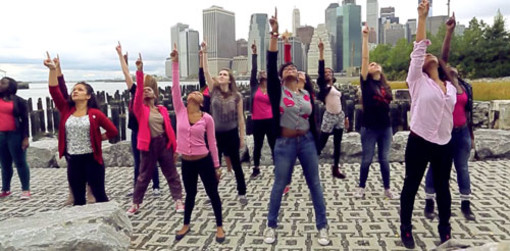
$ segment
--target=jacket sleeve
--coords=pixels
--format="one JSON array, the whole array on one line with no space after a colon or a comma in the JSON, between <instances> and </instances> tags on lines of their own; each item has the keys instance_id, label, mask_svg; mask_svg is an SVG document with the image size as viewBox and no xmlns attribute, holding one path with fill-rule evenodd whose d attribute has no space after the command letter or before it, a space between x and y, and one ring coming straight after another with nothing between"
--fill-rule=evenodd
<instances>
[{"instance_id":1,"label":"jacket sleeve","mask_svg":"<svg viewBox=\"0 0 510 251\"><path fill-rule=\"evenodd\" d=\"M279 109L281 94L281 84L278 76L277 69L277 63L278 51L274 52L268 51L267 58L267 78L268 76L267 85L267 90L271 105L273 114L275 118L279 113Z\"/></svg>"},{"instance_id":2,"label":"jacket sleeve","mask_svg":"<svg viewBox=\"0 0 510 251\"><path fill-rule=\"evenodd\" d=\"M137 86L133 103L133 112L138 120L139 120L142 115L143 105L143 98L144 80L144 76L143 71L137 71L136 74Z\"/></svg>"},{"instance_id":3,"label":"jacket sleeve","mask_svg":"<svg viewBox=\"0 0 510 251\"><path fill-rule=\"evenodd\" d=\"M205 76L204 70L201 66L199 69L199 86L201 91L203 92L207 86Z\"/></svg>"},{"instance_id":4,"label":"jacket sleeve","mask_svg":"<svg viewBox=\"0 0 510 251\"><path fill-rule=\"evenodd\" d=\"M61 113L65 113L68 111L69 107L69 105L66 99L63 97L59 86L50 86L49 88L50 94L54 102L56 107L60 112Z\"/></svg>"},{"instance_id":5,"label":"jacket sleeve","mask_svg":"<svg viewBox=\"0 0 510 251\"><path fill-rule=\"evenodd\" d=\"M176 114L179 114L183 112L186 112L185 109L182 99L181 94L180 84L179 73L179 67L178 62L172 62L172 86L171 91L172 97L172 101Z\"/></svg>"},{"instance_id":6,"label":"jacket sleeve","mask_svg":"<svg viewBox=\"0 0 510 251\"><path fill-rule=\"evenodd\" d=\"M215 128L214 121L211 116L204 114L204 116L207 116L206 123L206 131L208 146L210 153L212 157L214 166L216 168L220 168L219 159L217 145L216 146Z\"/></svg>"},{"instance_id":7,"label":"jacket sleeve","mask_svg":"<svg viewBox=\"0 0 510 251\"><path fill-rule=\"evenodd\" d=\"M325 79L325 64L324 60L319 60L317 84L319 88L319 90L318 99L324 102L325 102L325 98L328 92Z\"/></svg>"},{"instance_id":8,"label":"jacket sleeve","mask_svg":"<svg viewBox=\"0 0 510 251\"><path fill-rule=\"evenodd\" d=\"M430 40L423 40L419 42L414 42L414 47L412 52L410 56L411 58L408 74L406 81L408 83L410 91L413 92L416 82L420 79L424 77L423 71L422 70L425 60L426 49L431 44Z\"/></svg>"},{"instance_id":9,"label":"jacket sleeve","mask_svg":"<svg viewBox=\"0 0 510 251\"><path fill-rule=\"evenodd\" d=\"M65 80L63 75L57 77L58 82L58 86L62 94L63 98L67 100L69 97L69 95Z\"/></svg>"},{"instance_id":10,"label":"jacket sleeve","mask_svg":"<svg viewBox=\"0 0 510 251\"><path fill-rule=\"evenodd\" d=\"M253 54L252 57L252 67L250 79L250 86L252 91L252 93L254 88L258 87L257 74L258 71L257 66L257 54Z\"/></svg>"},{"instance_id":11,"label":"jacket sleeve","mask_svg":"<svg viewBox=\"0 0 510 251\"><path fill-rule=\"evenodd\" d=\"M106 134L109 140L110 139L115 138L117 135L118 137L118 130L111 120L105 116L106 115L99 110L98 109L96 114L98 117L99 126L106 130Z\"/></svg>"},{"instance_id":12,"label":"jacket sleeve","mask_svg":"<svg viewBox=\"0 0 510 251\"><path fill-rule=\"evenodd\" d=\"M23 137L22 136L23 139L29 137L29 132L28 113L27 101L17 96L17 100L18 104L20 125L19 132L21 132Z\"/></svg>"}]
</instances>

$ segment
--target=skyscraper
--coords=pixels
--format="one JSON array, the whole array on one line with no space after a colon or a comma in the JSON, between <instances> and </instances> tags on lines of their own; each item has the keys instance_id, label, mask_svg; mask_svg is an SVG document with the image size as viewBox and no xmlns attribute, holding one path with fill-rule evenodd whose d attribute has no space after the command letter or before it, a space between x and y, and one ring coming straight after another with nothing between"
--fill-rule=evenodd
<instances>
[{"instance_id":1,"label":"skyscraper","mask_svg":"<svg viewBox=\"0 0 510 251\"><path fill-rule=\"evenodd\" d=\"M331 3L327 8L325 11L325 26L330 36L331 41L330 41L333 52L334 57L332 65L328 66L330 67L336 71L339 71L338 65L340 65L338 61L339 61L341 57L337 57L337 44L340 45L341 43L338 39L337 35L338 31L337 14L339 6L337 3Z\"/></svg>"},{"instance_id":2,"label":"skyscraper","mask_svg":"<svg viewBox=\"0 0 510 251\"><path fill-rule=\"evenodd\" d=\"M199 63L199 55L198 57L200 39L198 31L190 29L185 29L179 33L179 39L178 50L180 54L179 60L180 76L185 78L190 77L198 77Z\"/></svg>"},{"instance_id":3,"label":"skyscraper","mask_svg":"<svg viewBox=\"0 0 510 251\"><path fill-rule=\"evenodd\" d=\"M244 39L240 39L236 41L237 49L236 56L245 56L245 58L248 54L248 42Z\"/></svg>"},{"instance_id":4,"label":"skyscraper","mask_svg":"<svg viewBox=\"0 0 510 251\"><path fill-rule=\"evenodd\" d=\"M385 35L384 36L385 40L384 43L387 44L392 45L394 46L397 42L399 40L406 37L406 31L404 25L396 23L390 23L392 24L387 23L388 27L385 27L384 31Z\"/></svg>"},{"instance_id":5,"label":"skyscraper","mask_svg":"<svg viewBox=\"0 0 510 251\"><path fill-rule=\"evenodd\" d=\"M384 7L380 9L380 15L378 27L377 31L378 35L378 42L383 44L385 40L384 36L385 34L384 29L385 27L389 27L390 24L395 23L399 24L399 18L395 16L395 8L393 7Z\"/></svg>"},{"instance_id":6,"label":"skyscraper","mask_svg":"<svg viewBox=\"0 0 510 251\"><path fill-rule=\"evenodd\" d=\"M307 72L312 75L316 75L318 73L318 69L319 51L318 47L319 39L321 39L324 45L324 59L326 67L332 67L334 60L334 55L333 50L331 46L331 38L330 34L327 30L325 24L319 24L315 30L312 39L308 53Z\"/></svg>"},{"instance_id":7,"label":"skyscraper","mask_svg":"<svg viewBox=\"0 0 510 251\"><path fill-rule=\"evenodd\" d=\"M237 48L235 38L235 13L225 10L221 7L217 6L213 6L203 10L203 26L204 38L207 42L208 46L208 50L209 66L211 73L216 73L218 69L225 67L230 67L230 60L237 54Z\"/></svg>"},{"instance_id":8,"label":"skyscraper","mask_svg":"<svg viewBox=\"0 0 510 251\"><path fill-rule=\"evenodd\" d=\"M252 67L251 62L252 54L251 45L255 42L257 49L257 69L265 69L266 65L266 52L268 48L269 38L269 32L270 32L267 14L261 13L251 14L249 33L248 38L248 59L249 63L248 66L248 70L251 71Z\"/></svg>"},{"instance_id":9,"label":"skyscraper","mask_svg":"<svg viewBox=\"0 0 510 251\"><path fill-rule=\"evenodd\" d=\"M357 67L361 66L361 6L355 4L355 1L348 1L346 0L344 5L339 8L342 12L343 23L342 28L343 37L342 38L343 69L345 70L351 67Z\"/></svg>"},{"instance_id":10,"label":"skyscraper","mask_svg":"<svg viewBox=\"0 0 510 251\"><path fill-rule=\"evenodd\" d=\"M171 44L170 48L173 48L173 43L177 44L177 48L179 48L179 36L180 32L190 27L188 26L190 25L179 23L177 23L177 24L171 27Z\"/></svg>"},{"instance_id":11,"label":"skyscraper","mask_svg":"<svg viewBox=\"0 0 510 251\"><path fill-rule=\"evenodd\" d=\"M417 27L417 23L416 19L408 19L407 23L406 24L406 38L408 42L412 42L414 39L414 37L416 34Z\"/></svg>"},{"instance_id":12,"label":"skyscraper","mask_svg":"<svg viewBox=\"0 0 510 251\"><path fill-rule=\"evenodd\" d=\"M369 36L369 43L377 43L377 34L379 22L378 21L378 11L379 9L378 4L378 0L367 0L367 7L366 20L367 24L372 32L372 28L375 33L375 41L373 36Z\"/></svg>"},{"instance_id":13,"label":"skyscraper","mask_svg":"<svg viewBox=\"0 0 510 251\"><path fill-rule=\"evenodd\" d=\"M295 35L297 30L300 26L300 13L299 9L295 8L293 9L292 22L292 32L295 37Z\"/></svg>"},{"instance_id":14,"label":"skyscraper","mask_svg":"<svg viewBox=\"0 0 510 251\"><path fill-rule=\"evenodd\" d=\"M298 37L291 37L287 40L291 46L291 58L293 63L294 63L298 70L302 71L306 71L306 66L304 65L305 61L304 45L301 42ZM284 63L284 41L280 38L278 41L278 50L279 52L278 57L277 64L280 65Z\"/></svg>"}]
</instances>

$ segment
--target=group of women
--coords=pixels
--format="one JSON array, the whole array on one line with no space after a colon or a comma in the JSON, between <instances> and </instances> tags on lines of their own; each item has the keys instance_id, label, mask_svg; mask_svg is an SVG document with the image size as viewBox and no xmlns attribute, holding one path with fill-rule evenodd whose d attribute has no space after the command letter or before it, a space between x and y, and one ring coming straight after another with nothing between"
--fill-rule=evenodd
<instances>
[{"instance_id":1,"label":"group of women","mask_svg":"<svg viewBox=\"0 0 510 251\"><path fill-rule=\"evenodd\" d=\"M470 184L467 161L473 140L471 121L472 99L472 88L459 78L456 69L446 65L455 23L454 16L447 23L447 33L443 46L442 59L425 52L430 43L426 38L426 20L429 8L429 0L424 0L419 4L417 33L407 78L411 100L411 129L405 153L406 172L401 197L390 189L390 169L388 157L392 139L389 111L392 94L380 64L369 61L368 26L363 27L361 82L362 117L361 140L363 153L358 186L353 196L363 198L368 174L377 143L378 154L385 196L390 199L400 199L400 220L401 240L406 248L415 248L411 220L415 197L427 166L425 217L434 218L434 199L437 198L439 214L439 235L442 243L451 238L451 198L449 184L452 161L456 166L464 216L470 220L476 219L469 204ZM207 60L207 43L201 43L199 76L202 90L188 93L186 107L183 103L179 80L179 56L175 45L171 54L172 66L172 100L177 120L176 133L172 126L167 109L160 104L157 82L152 76L143 73L143 62L140 54L137 60L136 84L132 82L127 63L127 54L123 56L120 42L116 49L128 89L134 96L129 105L129 126L132 130L133 155L135 160L133 201L126 214L133 215L138 213L150 180L153 179L153 192L159 194L157 163L167 181L177 212L184 212L183 226L176 234L176 239L180 240L191 231L190 221L196 198L199 175L216 216L216 241L220 243L226 239L222 225L222 207L218 190L222 154L235 173L239 204L248 204L245 179L238 151L244 148L245 125L242 96L237 89L235 79L229 69L222 69L216 78L209 74ZM279 28L276 10L270 21L271 29L266 71L257 71L257 47L252 45L251 110L254 132L254 164L252 178L260 174L261 147L267 137L274 163L274 181L270 195L264 242L271 244L275 242L282 195L288 192L295 161L299 159L313 204L319 244L327 246L330 242L325 204L319 173L318 157L332 133L334 137L334 159L331 172L334 178L345 178L340 165L340 147L343 131L349 123L342 109L342 93L336 89L333 69L324 67L324 44L319 40L319 67L317 83L320 91L316 96L310 77L304 72L300 72L290 59L290 45L285 45L285 63L277 69ZM58 138L59 157L65 156L68 164L67 174L73 205L86 205L86 186L96 202L108 201L105 189L105 173L100 142L117 136L118 132L115 126L98 108L92 87L84 82L77 82L68 95L58 58L51 59L49 53L43 63L49 70L49 90L55 104L61 115ZM26 159L26 149L28 145L28 121L26 101L16 95L17 85L15 80L4 76L0 81L0 152L2 171L2 189L0 197L11 196L10 185L13 172L12 161L16 164L22 187L21 199L30 199L30 174ZM319 133L316 127L314 102L316 98L324 102L326 108ZM186 197L183 203L181 179L175 167L179 154L182 162L182 176Z\"/></svg>"}]
</instances>

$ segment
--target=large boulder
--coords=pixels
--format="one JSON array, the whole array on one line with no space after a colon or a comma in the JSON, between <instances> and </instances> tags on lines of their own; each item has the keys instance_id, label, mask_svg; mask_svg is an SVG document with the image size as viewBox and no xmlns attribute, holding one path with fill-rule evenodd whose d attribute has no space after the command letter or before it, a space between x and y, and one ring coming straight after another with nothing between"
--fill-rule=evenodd
<instances>
[{"instance_id":1,"label":"large boulder","mask_svg":"<svg viewBox=\"0 0 510 251\"><path fill-rule=\"evenodd\" d=\"M122 141L115 144L111 144L104 142L102 147L103 157L105 167L130 167L134 166L134 161L131 146L131 141Z\"/></svg>"},{"instance_id":2,"label":"large boulder","mask_svg":"<svg viewBox=\"0 0 510 251\"><path fill-rule=\"evenodd\" d=\"M33 142L31 142L26 154L27 158L27 162L30 168L45 168L58 167L57 160L56 156L58 157L58 141L53 138L41 138L43 139ZM55 155L56 151L57 155Z\"/></svg>"},{"instance_id":3,"label":"large boulder","mask_svg":"<svg viewBox=\"0 0 510 251\"><path fill-rule=\"evenodd\" d=\"M510 129L510 100L494 100L492 101L491 101L489 117L490 128L493 129L506 129L506 130Z\"/></svg>"},{"instance_id":4,"label":"large boulder","mask_svg":"<svg viewBox=\"0 0 510 251\"><path fill-rule=\"evenodd\" d=\"M488 101L477 101L473 102L473 126L476 128L485 128L485 129L489 128L489 116L490 102Z\"/></svg>"},{"instance_id":5,"label":"large boulder","mask_svg":"<svg viewBox=\"0 0 510 251\"><path fill-rule=\"evenodd\" d=\"M13 251L24 250L38 251L47 250L61 251L68 250L128 250L130 243L130 236L132 232L132 225L124 210L118 206L116 202L109 202L105 203L100 203L64 208L60 210L38 213L31 216L10 219L0 222L0 250L9 250Z\"/></svg>"},{"instance_id":6,"label":"large boulder","mask_svg":"<svg viewBox=\"0 0 510 251\"><path fill-rule=\"evenodd\" d=\"M479 129L474 131L476 156L478 160L495 159L510 158L510 131L500 130Z\"/></svg>"}]
</instances>

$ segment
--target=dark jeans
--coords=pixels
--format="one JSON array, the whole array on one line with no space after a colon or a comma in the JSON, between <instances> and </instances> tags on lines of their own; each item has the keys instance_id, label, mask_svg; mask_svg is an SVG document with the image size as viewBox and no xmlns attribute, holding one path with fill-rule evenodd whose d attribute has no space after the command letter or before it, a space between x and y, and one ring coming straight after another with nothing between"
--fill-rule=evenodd
<instances>
[{"instance_id":1,"label":"dark jeans","mask_svg":"<svg viewBox=\"0 0 510 251\"><path fill-rule=\"evenodd\" d=\"M237 189L239 195L246 195L246 185L242 168L240 160L239 147L240 149L240 140L238 131L238 127L229 131L223 132L216 132L216 137L219 157L220 163L221 161L222 153L230 157L233 169L234 170L237 183Z\"/></svg>"},{"instance_id":2,"label":"dark jeans","mask_svg":"<svg viewBox=\"0 0 510 251\"><path fill-rule=\"evenodd\" d=\"M469 128L466 126L461 128L454 128L452 132L452 138L451 140L453 152L453 161L457 174L457 180L459 188L460 195L471 195L470 182L470 177L468 167L468 161L471 149L471 138ZM426 175L426 185L425 189L426 193L433 194L435 193L433 176L432 171L433 168L429 168Z\"/></svg>"},{"instance_id":3,"label":"dark jeans","mask_svg":"<svg viewBox=\"0 0 510 251\"><path fill-rule=\"evenodd\" d=\"M168 183L173 200L178 200L182 199L182 190L181 181L176 169L173 156L174 150L166 148L168 140L165 134L152 138L149 147L149 151L140 151L141 156L140 174L136 182L133 198L133 204L141 204L151 178L156 167L156 162L159 162L162 172Z\"/></svg>"},{"instance_id":4,"label":"dark jeans","mask_svg":"<svg viewBox=\"0 0 510 251\"><path fill-rule=\"evenodd\" d=\"M134 161L134 181L133 186L136 186L136 181L139 175L140 159L140 152L137 148L137 139L138 131L136 130L132 130L131 139L131 143ZM158 168L154 168L154 173L152 177L153 187L153 189L160 189Z\"/></svg>"},{"instance_id":5,"label":"dark jeans","mask_svg":"<svg viewBox=\"0 0 510 251\"><path fill-rule=\"evenodd\" d=\"M253 154L254 162L254 166L257 167L260 165L261 152L263 145L264 140L264 136L267 136L268 143L270 147L272 156L274 156L274 147L276 139L276 134L272 130L272 119L264 119L262 120L253 120L253 129L254 147Z\"/></svg>"},{"instance_id":6,"label":"dark jeans","mask_svg":"<svg viewBox=\"0 0 510 251\"><path fill-rule=\"evenodd\" d=\"M105 167L97 162L94 158L92 153L84 154L72 155L66 154L66 159L68 163L67 174L69 183L74 199L74 205L86 205L86 184L89 185L96 200L96 202L107 202L108 198L105 191Z\"/></svg>"},{"instance_id":7,"label":"dark jeans","mask_svg":"<svg viewBox=\"0 0 510 251\"><path fill-rule=\"evenodd\" d=\"M385 189L390 189L390 168L388 158L392 140L392 131L391 127L376 129L362 127L361 130L362 155L362 159L360 171L360 176L359 187L365 188L371 163L375 152L375 146L377 143L378 152L378 156L383 183Z\"/></svg>"},{"instance_id":8,"label":"dark jeans","mask_svg":"<svg viewBox=\"0 0 510 251\"><path fill-rule=\"evenodd\" d=\"M216 220L216 224L218 227L222 226L222 210L220 197L218 193L218 182L216 174L211 155L209 155L201 159L193 161L190 161L182 159L182 176L186 193L185 205L184 222L185 225L190 224L190 220L193 209L194 208L197 191L198 176L200 176L206 192L211 201Z\"/></svg>"},{"instance_id":9,"label":"dark jeans","mask_svg":"<svg viewBox=\"0 0 510 251\"><path fill-rule=\"evenodd\" d=\"M334 147L334 166L338 166L339 164L340 155L341 149L341 145L343 134L344 129L333 129L333 133L320 132L320 148L318 152L318 155L320 155L325 146L326 145L330 135L333 134L334 136L334 143L333 141Z\"/></svg>"},{"instance_id":10,"label":"dark jeans","mask_svg":"<svg viewBox=\"0 0 510 251\"><path fill-rule=\"evenodd\" d=\"M405 153L405 170L406 168L404 183L400 198L401 210L400 218L401 222L401 227L407 228L411 227L412 212L416 195L428 163L430 162L432 170L432 174L434 179L434 186L437 192L437 200L439 216L439 227L440 231L449 229L450 225L449 221L451 214L451 196L449 186L449 182L452 163L452 151L451 142L445 145L440 145L430 142L411 132L409 136Z\"/></svg>"},{"instance_id":11,"label":"dark jeans","mask_svg":"<svg viewBox=\"0 0 510 251\"><path fill-rule=\"evenodd\" d=\"M316 226L319 230L327 226L326 209L318 169L318 157L314 137L310 131L306 135L293 138L289 138L281 137L277 138L275 146L275 166L274 171L275 177L270 197L268 217L268 227L277 228L277 221L281 203L283 191L292 173L293 168L297 158L299 158L301 165L303 169L303 173L311 195L315 213Z\"/></svg>"},{"instance_id":12,"label":"dark jeans","mask_svg":"<svg viewBox=\"0 0 510 251\"><path fill-rule=\"evenodd\" d=\"M16 166L18 175L22 186L22 190L26 191L30 190L30 171L26 159L26 150L23 150L21 145L23 140L21 133L13 131L8 132L0 132L0 161L2 172L2 191L10 191L11 187L10 187L13 174L13 170L12 163L14 162Z\"/></svg>"}]
</instances>

